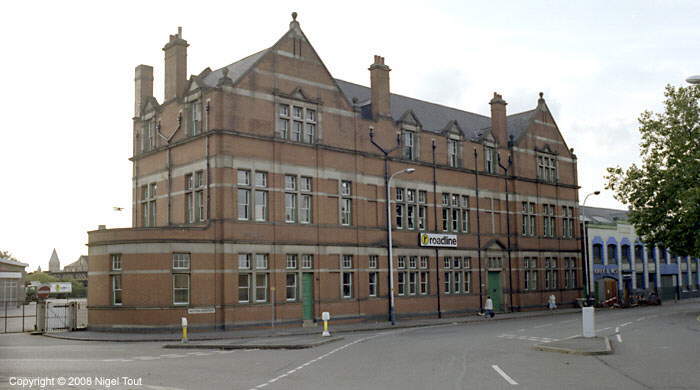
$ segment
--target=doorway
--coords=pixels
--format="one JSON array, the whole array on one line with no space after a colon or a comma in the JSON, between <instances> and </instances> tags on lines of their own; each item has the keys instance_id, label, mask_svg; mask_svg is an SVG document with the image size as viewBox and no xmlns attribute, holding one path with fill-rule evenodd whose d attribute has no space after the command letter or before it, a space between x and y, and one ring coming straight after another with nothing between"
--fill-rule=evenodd
<instances>
[{"instance_id":1,"label":"doorway","mask_svg":"<svg viewBox=\"0 0 700 390\"><path fill-rule=\"evenodd\" d=\"M502 299L501 276L501 272L488 271L488 293L491 297L494 305L494 311L502 311Z\"/></svg>"},{"instance_id":2,"label":"doorway","mask_svg":"<svg viewBox=\"0 0 700 390\"><path fill-rule=\"evenodd\" d=\"M313 322L314 318L313 286L313 273L302 273L302 289L303 311L303 319L305 323L309 322Z\"/></svg>"}]
</instances>

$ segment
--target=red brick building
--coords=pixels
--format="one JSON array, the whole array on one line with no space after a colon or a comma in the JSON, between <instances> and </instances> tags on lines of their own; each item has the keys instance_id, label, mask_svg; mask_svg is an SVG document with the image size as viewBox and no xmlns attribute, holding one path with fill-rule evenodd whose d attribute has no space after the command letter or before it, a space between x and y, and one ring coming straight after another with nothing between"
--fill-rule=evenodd
<instances>
[{"instance_id":1,"label":"red brick building","mask_svg":"<svg viewBox=\"0 0 700 390\"><path fill-rule=\"evenodd\" d=\"M133 228L89 231L89 322L91 329L158 329L179 327L180 317L187 316L192 329L311 324L326 310L337 320L388 319L389 302L384 155L372 142L393 150L388 156L388 174L412 167L416 172L394 176L390 186L394 252L393 260L397 318L461 314L478 311L489 294L503 311L543 308L548 296L555 293L560 303L569 304L580 296L582 274L578 235L578 194L576 156L569 150L541 94L531 111L507 115L504 98L494 93L489 117L390 93L390 69L379 55L369 67L371 88L333 78L295 19L286 33L272 46L219 70L206 69L187 79L187 44L180 30L165 46L165 91L163 103L153 98L153 68L144 64L136 67L133 166ZM451 246L429 247L419 238L422 233L450 234Z\"/></svg>"}]
</instances>

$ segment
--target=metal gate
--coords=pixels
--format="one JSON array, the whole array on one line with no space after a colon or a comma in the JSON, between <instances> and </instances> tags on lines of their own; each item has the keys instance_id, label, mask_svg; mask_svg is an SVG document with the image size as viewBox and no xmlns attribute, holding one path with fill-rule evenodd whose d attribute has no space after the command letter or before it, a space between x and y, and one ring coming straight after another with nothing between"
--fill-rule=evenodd
<instances>
[{"instance_id":1,"label":"metal gate","mask_svg":"<svg viewBox=\"0 0 700 390\"><path fill-rule=\"evenodd\" d=\"M67 303L46 302L46 326L45 331L48 332L65 331L70 329L69 316L69 304Z\"/></svg>"},{"instance_id":2,"label":"metal gate","mask_svg":"<svg viewBox=\"0 0 700 390\"><path fill-rule=\"evenodd\" d=\"M0 303L2 306L0 309L0 333L5 333L22 332L34 330L36 317L36 308L34 303L27 303L23 301L5 301Z\"/></svg>"}]
</instances>

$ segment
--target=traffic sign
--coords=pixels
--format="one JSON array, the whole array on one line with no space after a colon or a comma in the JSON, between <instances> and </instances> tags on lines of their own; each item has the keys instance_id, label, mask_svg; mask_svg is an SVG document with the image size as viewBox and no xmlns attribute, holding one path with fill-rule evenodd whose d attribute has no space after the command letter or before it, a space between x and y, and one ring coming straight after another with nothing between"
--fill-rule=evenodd
<instances>
[{"instance_id":1,"label":"traffic sign","mask_svg":"<svg viewBox=\"0 0 700 390\"><path fill-rule=\"evenodd\" d=\"M46 285L43 285L37 289L37 297L43 299L44 299L48 298L50 290L50 287Z\"/></svg>"}]
</instances>

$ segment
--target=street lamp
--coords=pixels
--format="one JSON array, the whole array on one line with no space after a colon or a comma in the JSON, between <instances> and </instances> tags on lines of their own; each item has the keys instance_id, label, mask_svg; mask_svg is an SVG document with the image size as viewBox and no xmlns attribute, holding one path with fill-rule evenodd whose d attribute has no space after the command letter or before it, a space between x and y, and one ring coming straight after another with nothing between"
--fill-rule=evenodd
<instances>
[{"instance_id":1,"label":"street lamp","mask_svg":"<svg viewBox=\"0 0 700 390\"><path fill-rule=\"evenodd\" d=\"M414 168L407 168L393 173L388 180L386 189L387 219L388 242L389 270L389 283L390 305L390 320L393 326L395 323L395 304L394 293L393 270L393 253L392 230L391 218L390 197L390 188L391 180L397 175L407 173L405 174L410 174L416 171Z\"/></svg>"},{"instance_id":2,"label":"street lamp","mask_svg":"<svg viewBox=\"0 0 700 390\"><path fill-rule=\"evenodd\" d=\"M686 81L687 82L691 84L699 85L700 83L700 75L695 75L687 78Z\"/></svg>"},{"instance_id":3,"label":"street lamp","mask_svg":"<svg viewBox=\"0 0 700 390\"><path fill-rule=\"evenodd\" d=\"M593 285L592 264L588 259L587 250L588 246L587 235L586 219L585 212L585 205L588 198L592 195L599 195L601 191L595 191L592 193L587 194L584 200L582 208L583 232L583 237L584 241L583 248L584 261L586 262L587 276L586 286L587 288L587 298L590 298L593 289Z\"/></svg>"}]
</instances>

